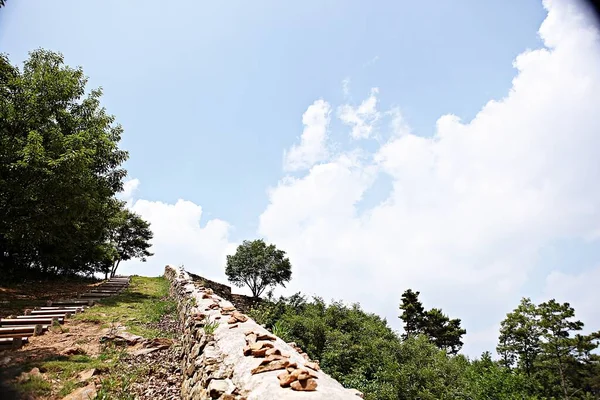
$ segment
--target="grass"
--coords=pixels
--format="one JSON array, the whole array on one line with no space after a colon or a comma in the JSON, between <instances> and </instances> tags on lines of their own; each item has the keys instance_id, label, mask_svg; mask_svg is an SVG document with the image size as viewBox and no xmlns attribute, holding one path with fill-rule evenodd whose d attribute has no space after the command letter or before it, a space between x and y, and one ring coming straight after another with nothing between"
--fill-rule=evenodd
<instances>
[{"instance_id":1,"label":"grass","mask_svg":"<svg viewBox=\"0 0 600 400\"><path fill-rule=\"evenodd\" d=\"M127 327L127 332L149 338L163 336L173 336L152 326L153 323L158 323L163 315L175 312L177 303L168 297L169 283L165 278L132 277L130 285L122 294L104 300L84 313L77 314L73 319L88 322L100 324L106 327L119 323Z\"/></svg>"},{"instance_id":2,"label":"grass","mask_svg":"<svg viewBox=\"0 0 600 400\"><path fill-rule=\"evenodd\" d=\"M96 369L102 382L97 399L102 400L133 400L134 396L129 389L132 383L144 376L146 367L123 366L121 362L126 354L126 350L109 343L103 347L101 354L97 357L86 355L58 356L42 361L21 366L20 371L27 371L37 366L47 379L33 377L28 381L16 384L16 388L22 393L46 397L54 392L61 398L87 383L76 381L77 374L85 370ZM75 315L72 319L85 322L99 324L105 327L110 327L118 324L126 326L128 332L148 338L172 336L172 334L158 329L155 324L165 315L176 312L176 303L168 297L169 282L164 278L132 277L129 287L119 295L106 299L82 313ZM59 383L53 389L49 379Z\"/></svg>"}]
</instances>

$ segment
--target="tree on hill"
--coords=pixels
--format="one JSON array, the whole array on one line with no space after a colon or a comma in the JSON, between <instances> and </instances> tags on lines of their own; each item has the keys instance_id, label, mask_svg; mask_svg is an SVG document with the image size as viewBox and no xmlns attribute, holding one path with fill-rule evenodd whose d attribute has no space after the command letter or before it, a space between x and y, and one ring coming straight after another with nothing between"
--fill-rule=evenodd
<instances>
[{"instance_id":1,"label":"tree on hill","mask_svg":"<svg viewBox=\"0 0 600 400\"><path fill-rule=\"evenodd\" d=\"M423 306L418 297L420 292L415 292L409 289L402 294L400 308L403 311L399 318L401 318L404 322L404 333L402 336L403 339L407 339L423 333L423 329L425 324L425 311Z\"/></svg>"},{"instance_id":2,"label":"tree on hill","mask_svg":"<svg viewBox=\"0 0 600 400\"><path fill-rule=\"evenodd\" d=\"M40 49L31 52L22 69L11 65L7 56L0 54L0 216L0 267L4 273L2 278L16 279L23 276L85 273L90 274L101 270L114 255L106 243L110 234L110 221L119 205L114 195L121 190L126 171L121 166L129 155L118 147L123 130L100 104L101 89L86 89L87 80L81 68L65 66L62 54Z\"/></svg>"},{"instance_id":3,"label":"tree on hill","mask_svg":"<svg viewBox=\"0 0 600 400\"><path fill-rule=\"evenodd\" d=\"M398 317L404 321L404 333L401 337L405 340L418 335L424 335L428 337L431 342L439 348L448 352L448 354L457 354L463 344L462 337L467 331L460 326L461 319L451 319L443 313L441 309L434 308L426 312L418 297L420 292L409 289L402 294L402 301L399 308L404 312Z\"/></svg>"},{"instance_id":4,"label":"tree on hill","mask_svg":"<svg viewBox=\"0 0 600 400\"><path fill-rule=\"evenodd\" d=\"M150 241L153 236L149 223L144 220L137 214L129 210L122 205L111 221L110 239L109 242L114 248L112 263L110 267L110 276L114 277L117 269L121 261L126 261L134 258L138 258L145 262L147 257L154 255L147 250L151 247Z\"/></svg>"},{"instance_id":5,"label":"tree on hill","mask_svg":"<svg viewBox=\"0 0 600 400\"><path fill-rule=\"evenodd\" d=\"M267 245L262 239L251 241L244 241L237 249L235 254L227 256L226 274L230 282L239 287L246 285L250 288L253 296L257 298L268 288L279 284L283 286L287 282L291 280L291 264L284 251L277 249L274 244Z\"/></svg>"}]
</instances>

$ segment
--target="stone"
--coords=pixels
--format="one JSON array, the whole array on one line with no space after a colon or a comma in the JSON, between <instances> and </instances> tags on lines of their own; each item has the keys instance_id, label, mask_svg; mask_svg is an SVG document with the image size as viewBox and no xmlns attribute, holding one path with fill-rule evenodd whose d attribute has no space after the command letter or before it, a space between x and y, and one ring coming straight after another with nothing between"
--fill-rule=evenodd
<instances>
[{"instance_id":1,"label":"stone","mask_svg":"<svg viewBox=\"0 0 600 400\"><path fill-rule=\"evenodd\" d=\"M246 339L248 344L252 344L257 342L257 335L254 333L252 333L248 335L247 334Z\"/></svg>"},{"instance_id":2,"label":"stone","mask_svg":"<svg viewBox=\"0 0 600 400\"><path fill-rule=\"evenodd\" d=\"M96 371L96 369L90 369L80 372L77 376L77 380L80 382L84 382L92 378L94 375Z\"/></svg>"},{"instance_id":3,"label":"stone","mask_svg":"<svg viewBox=\"0 0 600 400\"><path fill-rule=\"evenodd\" d=\"M231 391L231 383L226 380L216 379L212 379L209 384L207 389L210 397L214 399L218 398L227 392Z\"/></svg>"},{"instance_id":4,"label":"stone","mask_svg":"<svg viewBox=\"0 0 600 400\"><path fill-rule=\"evenodd\" d=\"M60 354L63 355L79 355L86 354L85 350L77 346L73 346L75 347L69 347L63 350Z\"/></svg>"},{"instance_id":5,"label":"stone","mask_svg":"<svg viewBox=\"0 0 600 400\"><path fill-rule=\"evenodd\" d=\"M313 361L312 361L305 363L305 366L312 369L319 372L320 368L319 364Z\"/></svg>"},{"instance_id":6,"label":"stone","mask_svg":"<svg viewBox=\"0 0 600 400\"><path fill-rule=\"evenodd\" d=\"M232 314L232 317L236 319L237 321L242 322L242 323L247 321L248 319L248 317L238 311L234 311Z\"/></svg>"},{"instance_id":7,"label":"stone","mask_svg":"<svg viewBox=\"0 0 600 400\"><path fill-rule=\"evenodd\" d=\"M229 326L229 329L233 329L238 327L238 326L237 322L236 324Z\"/></svg>"},{"instance_id":8,"label":"stone","mask_svg":"<svg viewBox=\"0 0 600 400\"><path fill-rule=\"evenodd\" d=\"M266 334L258 334L257 336L257 340L263 340L276 341L276 337L272 336L274 335Z\"/></svg>"},{"instance_id":9,"label":"stone","mask_svg":"<svg viewBox=\"0 0 600 400\"><path fill-rule=\"evenodd\" d=\"M278 375L279 382L281 387L288 387L291 383L297 379L297 378L293 376L288 372L287 371Z\"/></svg>"},{"instance_id":10,"label":"stone","mask_svg":"<svg viewBox=\"0 0 600 400\"><path fill-rule=\"evenodd\" d=\"M91 383L84 387L78 389L66 396L61 400L85 400L94 399L97 394L95 385L92 381Z\"/></svg>"},{"instance_id":11,"label":"stone","mask_svg":"<svg viewBox=\"0 0 600 400\"><path fill-rule=\"evenodd\" d=\"M285 359L284 357L276 355L272 355L264 358L263 359L259 365L265 365L273 361Z\"/></svg>"},{"instance_id":12,"label":"stone","mask_svg":"<svg viewBox=\"0 0 600 400\"><path fill-rule=\"evenodd\" d=\"M205 292L202 296L202 299L211 299L212 297L212 296L206 293Z\"/></svg>"},{"instance_id":13,"label":"stone","mask_svg":"<svg viewBox=\"0 0 600 400\"><path fill-rule=\"evenodd\" d=\"M210 309L214 309L219 308L219 304L215 303L213 303L209 305L208 308Z\"/></svg>"},{"instance_id":14,"label":"stone","mask_svg":"<svg viewBox=\"0 0 600 400\"><path fill-rule=\"evenodd\" d=\"M282 355L281 350L280 350L276 348L271 348L267 350L266 355L267 356L273 355L277 355L281 356Z\"/></svg>"},{"instance_id":15,"label":"stone","mask_svg":"<svg viewBox=\"0 0 600 400\"><path fill-rule=\"evenodd\" d=\"M229 324L234 324L238 322L237 319L232 316L232 317L229 318L228 323Z\"/></svg>"},{"instance_id":16,"label":"stone","mask_svg":"<svg viewBox=\"0 0 600 400\"><path fill-rule=\"evenodd\" d=\"M317 387L317 381L313 378L301 381L295 381L290 384L290 386L292 390L299 391L315 391Z\"/></svg>"},{"instance_id":17,"label":"stone","mask_svg":"<svg viewBox=\"0 0 600 400\"><path fill-rule=\"evenodd\" d=\"M347 391L359 397L360 398L364 398L364 394L356 389L347 389Z\"/></svg>"},{"instance_id":18,"label":"stone","mask_svg":"<svg viewBox=\"0 0 600 400\"><path fill-rule=\"evenodd\" d=\"M251 370L251 374L257 374L265 372L278 370L283 369L284 369L289 365L289 361L286 359L282 360L279 360L273 361L266 365L260 365L257 367Z\"/></svg>"},{"instance_id":19,"label":"stone","mask_svg":"<svg viewBox=\"0 0 600 400\"><path fill-rule=\"evenodd\" d=\"M236 310L236 308L232 306L226 306L222 308L222 311L229 312L237 311Z\"/></svg>"},{"instance_id":20,"label":"stone","mask_svg":"<svg viewBox=\"0 0 600 400\"><path fill-rule=\"evenodd\" d=\"M258 342L250 344L249 346L252 353L253 354L255 354L253 353L262 349L265 349L265 353L268 348L272 348L274 347L272 343L268 342L260 341L262 342Z\"/></svg>"}]
</instances>

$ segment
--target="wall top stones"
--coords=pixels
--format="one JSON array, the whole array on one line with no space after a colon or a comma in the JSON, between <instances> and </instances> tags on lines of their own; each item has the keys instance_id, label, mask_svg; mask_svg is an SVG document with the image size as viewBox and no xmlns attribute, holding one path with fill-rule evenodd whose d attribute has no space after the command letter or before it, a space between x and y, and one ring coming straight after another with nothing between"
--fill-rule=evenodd
<instances>
[{"instance_id":1,"label":"wall top stones","mask_svg":"<svg viewBox=\"0 0 600 400\"><path fill-rule=\"evenodd\" d=\"M235 308L233 304L216 294L214 289L196 286L188 273L174 266L166 266L165 277L171 281L171 293L177 300L179 313L184 329L182 340L182 369L185 375L182 391L182 399L277 400L309 399L318 400L355 400L362 397L359 391L344 388L341 384L320 370L318 363L312 362L298 353L296 349L271 333Z\"/></svg>"}]
</instances>

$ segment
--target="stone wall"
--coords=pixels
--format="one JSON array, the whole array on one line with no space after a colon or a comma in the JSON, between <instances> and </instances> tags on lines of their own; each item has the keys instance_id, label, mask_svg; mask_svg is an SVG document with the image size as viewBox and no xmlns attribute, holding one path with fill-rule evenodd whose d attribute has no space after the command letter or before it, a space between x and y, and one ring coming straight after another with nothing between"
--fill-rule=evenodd
<instances>
[{"instance_id":1,"label":"stone wall","mask_svg":"<svg viewBox=\"0 0 600 400\"><path fill-rule=\"evenodd\" d=\"M202 277L188 272L188 274L196 284L212 289L216 294L230 301L232 295L231 291L231 287Z\"/></svg>"},{"instance_id":2,"label":"stone wall","mask_svg":"<svg viewBox=\"0 0 600 400\"><path fill-rule=\"evenodd\" d=\"M177 300L179 316L184 330L182 336L182 370L185 378L181 390L182 399L265 400L319 399L336 400L355 400L362 396L359 391L347 389L319 369L318 362L310 361L305 354L301 355L295 347L274 336L254 321L236 309L232 303L217 295L213 289L195 284L188 273L174 266L166 266L164 275L171 283L171 295Z\"/></svg>"}]
</instances>

